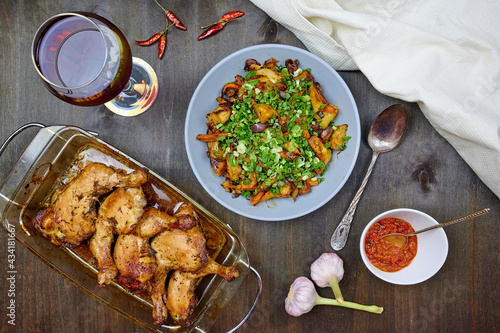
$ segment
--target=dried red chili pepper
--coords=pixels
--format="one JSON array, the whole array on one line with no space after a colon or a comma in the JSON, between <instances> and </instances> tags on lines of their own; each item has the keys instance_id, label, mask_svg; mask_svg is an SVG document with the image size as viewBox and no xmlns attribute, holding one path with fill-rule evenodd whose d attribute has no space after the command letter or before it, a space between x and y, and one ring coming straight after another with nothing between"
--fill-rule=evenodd
<instances>
[{"instance_id":1,"label":"dried red chili pepper","mask_svg":"<svg viewBox=\"0 0 500 333\"><path fill-rule=\"evenodd\" d=\"M164 35L162 35L160 39L160 41L158 45L158 55L159 59L161 59L164 53L166 46L166 36Z\"/></svg>"},{"instance_id":2,"label":"dried red chili pepper","mask_svg":"<svg viewBox=\"0 0 500 333\"><path fill-rule=\"evenodd\" d=\"M187 30L187 29L175 15L170 11L165 11L167 19L176 27L182 30Z\"/></svg>"},{"instance_id":3,"label":"dried red chili pepper","mask_svg":"<svg viewBox=\"0 0 500 333\"><path fill-rule=\"evenodd\" d=\"M241 17L241 16L245 15L245 13L241 11L232 11L225 14L221 17L221 21L224 22L228 22L237 18Z\"/></svg>"},{"instance_id":4,"label":"dried red chili pepper","mask_svg":"<svg viewBox=\"0 0 500 333\"><path fill-rule=\"evenodd\" d=\"M159 1L155 0L156 4L164 11L168 20L176 27L182 30L187 30L187 29L176 16L172 12L167 10L157 2Z\"/></svg>"},{"instance_id":5,"label":"dried red chili pepper","mask_svg":"<svg viewBox=\"0 0 500 333\"><path fill-rule=\"evenodd\" d=\"M158 40L162 35L162 32L158 32L158 33L152 36L148 39L144 41L139 41L135 40L135 43L141 46L148 46L152 44Z\"/></svg>"},{"instance_id":6,"label":"dried red chili pepper","mask_svg":"<svg viewBox=\"0 0 500 333\"><path fill-rule=\"evenodd\" d=\"M213 35L219 32L225 26L221 23L219 23L212 26L204 32L198 37L198 40L201 40L208 37Z\"/></svg>"},{"instance_id":7,"label":"dried red chili pepper","mask_svg":"<svg viewBox=\"0 0 500 333\"><path fill-rule=\"evenodd\" d=\"M246 14L245 13L240 11L232 11L223 15L219 21L207 26L201 28L203 28L210 27L198 37L198 40L201 40L213 35L217 33L224 28L224 27L227 23L231 21L239 18Z\"/></svg>"},{"instance_id":8,"label":"dried red chili pepper","mask_svg":"<svg viewBox=\"0 0 500 333\"><path fill-rule=\"evenodd\" d=\"M166 37L167 32L170 27L175 26L182 30L188 30L173 13L164 9L158 2L157 0L154 1L162 8L166 14L166 27L164 31L159 32L152 36L148 39L144 41L135 41L138 45L143 46L148 46L154 43L159 40L158 49L158 56L160 60L165 52L167 42ZM169 20L173 24L169 25Z\"/></svg>"}]
</instances>

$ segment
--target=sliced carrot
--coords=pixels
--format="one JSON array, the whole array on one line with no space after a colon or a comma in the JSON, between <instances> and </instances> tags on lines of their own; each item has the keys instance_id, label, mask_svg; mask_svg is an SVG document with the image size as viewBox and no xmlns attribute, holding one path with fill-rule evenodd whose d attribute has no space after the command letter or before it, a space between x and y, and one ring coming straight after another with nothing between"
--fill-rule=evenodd
<instances>
[{"instance_id":1,"label":"sliced carrot","mask_svg":"<svg viewBox=\"0 0 500 333\"><path fill-rule=\"evenodd\" d=\"M259 202L262 202L270 199L274 197L277 197L269 191L266 192L264 193L264 194L261 198Z\"/></svg>"},{"instance_id":2,"label":"sliced carrot","mask_svg":"<svg viewBox=\"0 0 500 333\"><path fill-rule=\"evenodd\" d=\"M256 189L258 185L256 180L257 176L256 172L252 172L254 173L250 174L250 183L246 185L242 182L241 185L241 190L248 190L252 191Z\"/></svg>"},{"instance_id":3,"label":"sliced carrot","mask_svg":"<svg viewBox=\"0 0 500 333\"><path fill-rule=\"evenodd\" d=\"M309 185L314 186L319 185L319 181L318 180L314 180L308 179L307 182Z\"/></svg>"},{"instance_id":4,"label":"sliced carrot","mask_svg":"<svg viewBox=\"0 0 500 333\"><path fill-rule=\"evenodd\" d=\"M200 134L196 136L196 139L205 142L212 142L217 141L217 138L221 137L225 137L229 134L227 133L218 133L214 134Z\"/></svg>"},{"instance_id":5,"label":"sliced carrot","mask_svg":"<svg viewBox=\"0 0 500 333\"><path fill-rule=\"evenodd\" d=\"M308 130L303 130L303 134L304 138L308 139L310 138L310 134Z\"/></svg>"},{"instance_id":6,"label":"sliced carrot","mask_svg":"<svg viewBox=\"0 0 500 333\"><path fill-rule=\"evenodd\" d=\"M258 204L263 196L265 192L263 191L258 192L255 196L254 196L250 199L250 203L254 206Z\"/></svg>"}]
</instances>

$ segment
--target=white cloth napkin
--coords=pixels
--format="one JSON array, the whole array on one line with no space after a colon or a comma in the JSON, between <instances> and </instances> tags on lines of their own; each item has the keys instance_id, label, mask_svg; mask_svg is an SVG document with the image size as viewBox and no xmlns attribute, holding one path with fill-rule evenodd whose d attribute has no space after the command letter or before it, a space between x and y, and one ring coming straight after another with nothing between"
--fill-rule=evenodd
<instances>
[{"instance_id":1,"label":"white cloth napkin","mask_svg":"<svg viewBox=\"0 0 500 333\"><path fill-rule=\"evenodd\" d=\"M310 51L326 61L337 70L361 70L377 90L384 94L403 100L417 103L424 114L437 131L444 136L489 188L500 198L500 1L444 0L369 0L250 0L272 18L294 33Z\"/></svg>"}]
</instances>

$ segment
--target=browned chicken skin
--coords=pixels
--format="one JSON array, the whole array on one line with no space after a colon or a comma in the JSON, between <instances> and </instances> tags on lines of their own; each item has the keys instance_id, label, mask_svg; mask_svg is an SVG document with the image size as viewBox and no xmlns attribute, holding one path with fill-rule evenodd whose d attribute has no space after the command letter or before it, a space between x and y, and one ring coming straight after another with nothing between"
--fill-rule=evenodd
<instances>
[{"instance_id":1,"label":"browned chicken skin","mask_svg":"<svg viewBox=\"0 0 500 333\"><path fill-rule=\"evenodd\" d=\"M164 212L152 207L145 208L144 214L140 222L134 230L134 234L136 234L141 237L150 238L163 231L169 229L188 229L192 227L192 226L188 220L188 224L184 224L185 220L181 221L178 220L177 217L173 217Z\"/></svg>"},{"instance_id":2,"label":"browned chicken skin","mask_svg":"<svg viewBox=\"0 0 500 333\"><path fill-rule=\"evenodd\" d=\"M217 274L230 281L240 274L235 267L223 267L209 257L206 245L206 239L201 229L198 217L192 206L184 203L179 208L174 215L178 220L178 222L184 229L165 230L157 235L152 239L151 246L155 252L158 268L149 286L149 291L154 304L153 319L157 325L165 322L169 312L175 321L184 327L189 326L189 317L196 306L197 300L194 293L196 282L199 278L209 274ZM168 293L165 287L166 275L170 270L175 270L168 283Z\"/></svg>"},{"instance_id":3,"label":"browned chicken skin","mask_svg":"<svg viewBox=\"0 0 500 333\"><path fill-rule=\"evenodd\" d=\"M117 269L111 255L111 247L114 240L114 234L125 235L130 233L136 226L144 212L144 208L147 203L141 187L134 188L118 188L107 197L100 206L96 223L96 231L89 243L91 251L97 259L99 268L98 281L99 285L103 286L109 284L113 278L117 275ZM146 241L145 248L136 242L129 244L135 246L134 251L146 251L148 246Z\"/></svg>"},{"instance_id":4,"label":"browned chicken skin","mask_svg":"<svg viewBox=\"0 0 500 333\"><path fill-rule=\"evenodd\" d=\"M116 266L120 273L118 280L121 284L132 290L137 291L144 289L148 280L152 278L157 268L156 259L155 261L154 253L149 245L149 240L138 236L134 234L128 235L119 235L115 244L113 256Z\"/></svg>"},{"instance_id":5,"label":"browned chicken skin","mask_svg":"<svg viewBox=\"0 0 500 333\"><path fill-rule=\"evenodd\" d=\"M176 322L186 328L189 324L189 317L196 306L197 300L194 292L197 280L208 274L217 274L230 281L240 274L235 267L223 267L209 257L207 247L214 248L220 245L216 238L208 245L197 214L191 205L184 203L176 205L176 200L162 199L162 205L156 205L170 213L176 212L173 217L162 211L152 207L144 208L155 189L147 182L148 178L146 171L140 169L128 174L123 171L118 171L100 163L90 163L69 183L65 185L53 195L49 206L38 213L35 219L35 227L54 244L60 246L76 247L92 236L89 247L99 265L98 283L102 286L109 284L118 274L118 282L132 291L138 291L147 288L153 302L153 317L155 324L160 325L166 322L169 310ZM98 198L115 189L101 203L98 213L96 207ZM168 285L169 292L167 297L166 281L171 271L174 271ZM140 186L145 184L146 196Z\"/></svg>"},{"instance_id":6,"label":"browned chicken skin","mask_svg":"<svg viewBox=\"0 0 500 333\"><path fill-rule=\"evenodd\" d=\"M153 238L151 245L155 253L158 264L165 269L170 270L195 271L199 269L208 259L208 253L205 246L205 237L199 228L196 226L188 230L181 230L177 229L164 231Z\"/></svg>"},{"instance_id":7,"label":"browned chicken skin","mask_svg":"<svg viewBox=\"0 0 500 333\"><path fill-rule=\"evenodd\" d=\"M156 260L158 264L158 268L150 285L149 292L154 304L153 316L154 322L158 325L163 323L167 320L168 312L166 305L167 295L165 287L165 283L168 272L172 270L193 271L200 269L203 264L208 261L208 253L205 246L205 238L198 225L198 216L190 205L183 203L174 215L178 220L185 227L184 230L178 229L166 230L158 234L152 239L151 246L155 252Z\"/></svg>"},{"instance_id":8,"label":"browned chicken skin","mask_svg":"<svg viewBox=\"0 0 500 333\"><path fill-rule=\"evenodd\" d=\"M174 215L183 229L176 229L166 230L158 234L152 239L151 246L155 252L155 254L158 264L165 269L170 270L197 271L208 259L208 252L205 245L206 240L201 229L198 224L198 216L190 205L183 203Z\"/></svg>"},{"instance_id":9,"label":"browned chicken skin","mask_svg":"<svg viewBox=\"0 0 500 333\"><path fill-rule=\"evenodd\" d=\"M205 238L199 228L196 226L188 230L181 230L177 229L164 231L153 238L151 246L155 252L155 255L158 266L157 270L153 279L153 287L149 290L152 298L154 307L153 314L153 319L157 325L165 322L167 318L165 282L164 278L164 272L169 272L170 270L195 271L201 268L204 263L208 261L208 253L205 246Z\"/></svg>"},{"instance_id":10,"label":"browned chicken skin","mask_svg":"<svg viewBox=\"0 0 500 333\"><path fill-rule=\"evenodd\" d=\"M152 279L148 282L147 286L153 305L153 319L155 324L158 325L165 323L168 317L168 310L166 306L167 299L166 284L166 280L168 276L168 271L164 269L157 269Z\"/></svg>"},{"instance_id":11,"label":"browned chicken skin","mask_svg":"<svg viewBox=\"0 0 500 333\"><path fill-rule=\"evenodd\" d=\"M109 220L103 219L97 219L96 226L96 232L89 242L89 248L97 260L98 270L99 268L98 279L98 285L103 286L108 285L115 276L117 275L118 271L114 263L111 253L111 246L114 240L113 229L113 225Z\"/></svg>"},{"instance_id":12,"label":"browned chicken skin","mask_svg":"<svg viewBox=\"0 0 500 333\"><path fill-rule=\"evenodd\" d=\"M157 268L155 256L153 251L149 245L149 238L162 231L168 229L178 226L177 219L152 207L149 207L144 210L144 214L131 234L127 235L119 235L116 242L113 255L114 261L120 273L118 281L130 289L135 290L142 290L153 276Z\"/></svg>"},{"instance_id":13,"label":"browned chicken skin","mask_svg":"<svg viewBox=\"0 0 500 333\"><path fill-rule=\"evenodd\" d=\"M166 306L172 318L183 327L187 327L190 325L189 318L197 305L197 298L195 294L195 289L197 280L205 275L216 274L224 278L225 280L230 281L239 276L238 270L234 267L226 267L219 264L209 257L208 262L203 265L197 272L185 272L177 270L172 275L169 281L168 285Z\"/></svg>"},{"instance_id":14,"label":"browned chicken skin","mask_svg":"<svg viewBox=\"0 0 500 333\"><path fill-rule=\"evenodd\" d=\"M91 163L85 167L77 177L62 189L62 191L55 196L49 207L40 211L35 218L35 227L47 238L55 245L62 246L75 247L79 245L85 240L92 236L95 231L95 222L97 215L95 205L98 197L110 191L115 187L135 187L139 186L147 181L147 174L144 170L140 169L128 174L122 172L118 172L111 168L101 163Z\"/></svg>"}]
</instances>

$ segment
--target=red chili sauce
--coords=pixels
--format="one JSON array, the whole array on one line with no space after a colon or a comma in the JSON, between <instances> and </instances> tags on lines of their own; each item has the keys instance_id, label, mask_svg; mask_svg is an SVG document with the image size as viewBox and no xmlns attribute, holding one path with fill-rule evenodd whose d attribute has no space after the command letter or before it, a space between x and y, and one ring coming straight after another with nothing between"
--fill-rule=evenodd
<instances>
[{"instance_id":1,"label":"red chili sauce","mask_svg":"<svg viewBox=\"0 0 500 333\"><path fill-rule=\"evenodd\" d=\"M417 236L409 236L407 245L401 250L393 244L380 239L383 235L394 233L401 233L405 234L415 232L410 223L401 219L389 217L382 219L371 226L368 231L365 238L365 251L368 259L374 266L383 271L388 272L396 272L408 266L416 255L418 246L417 241Z\"/></svg>"}]
</instances>

